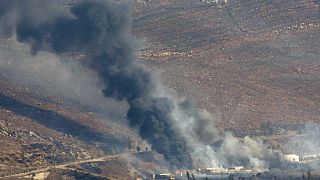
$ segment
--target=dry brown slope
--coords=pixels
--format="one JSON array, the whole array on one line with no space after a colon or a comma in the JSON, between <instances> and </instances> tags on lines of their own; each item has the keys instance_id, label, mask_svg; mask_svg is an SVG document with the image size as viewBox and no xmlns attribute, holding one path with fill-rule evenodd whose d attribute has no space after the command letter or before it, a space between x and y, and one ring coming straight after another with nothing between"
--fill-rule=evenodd
<instances>
[{"instance_id":1,"label":"dry brown slope","mask_svg":"<svg viewBox=\"0 0 320 180\"><path fill-rule=\"evenodd\" d=\"M147 46L138 53L148 69L159 74L167 85L177 90L180 94L194 99L200 106L216 114L221 121L220 126L233 128L255 128L264 122L303 122L307 121L320 122L319 86L320 82L319 25L320 21L319 6L315 1L309 0L252 1L238 0L229 1L227 5L221 8L212 7L195 0L184 0L156 4L147 8L138 7L135 18L133 31L135 35L144 39Z\"/></svg>"},{"instance_id":2,"label":"dry brown slope","mask_svg":"<svg viewBox=\"0 0 320 180\"><path fill-rule=\"evenodd\" d=\"M76 161L83 159L88 159L121 152L126 151L131 141L140 141L137 135L134 131L110 121L99 118L90 112L84 110L77 106L70 106L55 97L45 96L38 94L34 90L28 89L20 85L4 80L0 80L0 142L1 146L0 151L0 176L13 174L34 168L47 167L55 163L57 164Z\"/></svg>"}]
</instances>

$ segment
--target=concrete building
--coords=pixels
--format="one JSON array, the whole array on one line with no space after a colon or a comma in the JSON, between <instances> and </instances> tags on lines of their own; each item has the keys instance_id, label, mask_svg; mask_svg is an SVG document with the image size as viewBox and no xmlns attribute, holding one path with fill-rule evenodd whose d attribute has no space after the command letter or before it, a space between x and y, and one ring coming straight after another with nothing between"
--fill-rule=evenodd
<instances>
[{"instance_id":1,"label":"concrete building","mask_svg":"<svg viewBox=\"0 0 320 180\"><path fill-rule=\"evenodd\" d=\"M241 171L245 168L242 166L236 166L236 167L220 168L211 168L199 169L198 171L205 174L217 174L226 173L224 174L231 173L236 173Z\"/></svg>"},{"instance_id":2,"label":"concrete building","mask_svg":"<svg viewBox=\"0 0 320 180\"><path fill-rule=\"evenodd\" d=\"M299 162L300 160L299 161L299 156L295 154L287 154L289 155L285 155L285 159L288 161L293 162Z\"/></svg>"},{"instance_id":3,"label":"concrete building","mask_svg":"<svg viewBox=\"0 0 320 180\"><path fill-rule=\"evenodd\" d=\"M161 180L174 180L175 178L173 177L175 176L170 173L163 173L161 174L154 174L152 177L152 179Z\"/></svg>"},{"instance_id":4,"label":"concrete building","mask_svg":"<svg viewBox=\"0 0 320 180\"><path fill-rule=\"evenodd\" d=\"M238 166L236 167L230 167L228 168L228 172L239 172L243 169L245 168L242 166Z\"/></svg>"}]
</instances>

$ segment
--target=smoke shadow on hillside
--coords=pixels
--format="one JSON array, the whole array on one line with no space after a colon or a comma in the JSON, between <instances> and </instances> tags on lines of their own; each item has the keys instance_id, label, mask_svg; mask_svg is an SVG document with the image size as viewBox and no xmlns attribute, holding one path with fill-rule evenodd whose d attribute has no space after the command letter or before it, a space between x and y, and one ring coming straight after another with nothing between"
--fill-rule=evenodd
<instances>
[{"instance_id":1,"label":"smoke shadow on hillside","mask_svg":"<svg viewBox=\"0 0 320 180\"><path fill-rule=\"evenodd\" d=\"M43 109L35 106L29 105L11 97L4 95L0 93L0 106L13 112L20 115L27 117L40 124L48 128L70 135L83 141L89 144L93 144L97 142L102 143L107 143L109 148L104 148L107 152L110 147L118 148L121 143L120 141L114 138L93 130L88 127L84 125L80 124L74 120L62 115L55 112L55 111Z\"/></svg>"}]
</instances>

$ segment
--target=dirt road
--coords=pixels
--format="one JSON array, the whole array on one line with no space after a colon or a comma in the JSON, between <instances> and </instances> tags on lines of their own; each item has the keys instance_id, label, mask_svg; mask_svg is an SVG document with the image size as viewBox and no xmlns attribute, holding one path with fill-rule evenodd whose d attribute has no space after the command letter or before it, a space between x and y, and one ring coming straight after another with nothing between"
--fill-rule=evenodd
<instances>
[{"instance_id":1,"label":"dirt road","mask_svg":"<svg viewBox=\"0 0 320 180\"><path fill-rule=\"evenodd\" d=\"M119 157L121 154L119 154L117 155L106 156L90 159L84 160L72 162L64 163L66 164L53 165L41 168L39 168L32 170L17 171L16 173L8 175L1 177L1 178L20 177L27 176L33 174L35 174L48 171L51 169L69 169L76 170L68 167L68 166L73 165L81 164L86 163L103 162L112 160L115 158ZM101 175L93 174L96 176L100 176Z\"/></svg>"}]
</instances>

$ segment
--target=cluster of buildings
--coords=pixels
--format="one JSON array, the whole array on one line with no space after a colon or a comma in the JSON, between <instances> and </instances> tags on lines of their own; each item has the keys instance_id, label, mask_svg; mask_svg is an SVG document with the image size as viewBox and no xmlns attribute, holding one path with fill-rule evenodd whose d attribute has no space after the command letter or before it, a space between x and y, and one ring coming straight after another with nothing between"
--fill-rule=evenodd
<instances>
[{"instance_id":1,"label":"cluster of buildings","mask_svg":"<svg viewBox=\"0 0 320 180\"><path fill-rule=\"evenodd\" d=\"M229 175L237 173L253 173L264 172L268 170L266 169L249 169L242 166L234 166L236 167L222 168L209 168L197 169L196 171L190 170L176 170L175 173L171 173L155 174L152 177L152 179L159 179L157 180L164 179L175 179L175 178L179 179L179 177L188 177L188 180L190 179L191 180L195 179L195 177L206 175L220 175L218 176L224 175L228 176Z\"/></svg>"},{"instance_id":2,"label":"cluster of buildings","mask_svg":"<svg viewBox=\"0 0 320 180\"><path fill-rule=\"evenodd\" d=\"M291 154L285 155L285 159L290 162L297 163L306 163L314 161L320 161L320 153L306 153L298 155L296 154Z\"/></svg>"},{"instance_id":3,"label":"cluster of buildings","mask_svg":"<svg viewBox=\"0 0 320 180\"><path fill-rule=\"evenodd\" d=\"M247 174L254 174L259 173L266 172L270 171L268 169L256 168L247 168L243 166L235 166L237 167L233 167L223 168L224 167L218 168L209 168L197 169L197 171L189 171L190 173L191 172L189 176L192 178L193 176L198 174L207 175L229 175L238 173ZM305 153L300 155L294 154L290 154L284 155L284 158L288 161L294 163L306 163L314 161L320 161L320 152L319 154L315 153L308 153L310 154ZM187 174L185 174L189 172L184 170L178 170L174 173L172 173L156 174L152 176L152 179L175 179L175 177L187 177Z\"/></svg>"}]
</instances>

